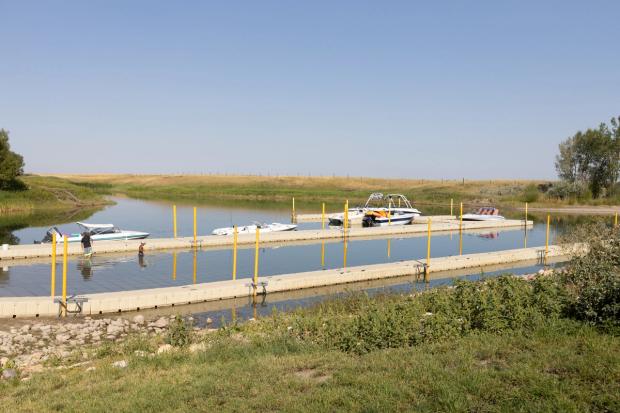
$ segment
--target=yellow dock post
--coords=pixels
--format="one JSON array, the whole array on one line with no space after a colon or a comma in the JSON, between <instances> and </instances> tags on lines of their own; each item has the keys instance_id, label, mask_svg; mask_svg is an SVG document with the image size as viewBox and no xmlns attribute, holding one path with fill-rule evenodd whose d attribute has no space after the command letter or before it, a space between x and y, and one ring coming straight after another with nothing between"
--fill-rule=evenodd
<instances>
[{"instance_id":1,"label":"yellow dock post","mask_svg":"<svg viewBox=\"0 0 620 413\"><path fill-rule=\"evenodd\" d=\"M256 232L255 250L254 271L253 284L254 286L253 291L253 295L256 296L257 289L258 283L259 258L259 247L260 229L258 228L257 227Z\"/></svg>"},{"instance_id":2,"label":"yellow dock post","mask_svg":"<svg viewBox=\"0 0 620 413\"><path fill-rule=\"evenodd\" d=\"M67 235L63 235L63 269L62 292L62 302L64 306L62 311L62 315L65 316L67 315L66 309L67 303L67 268L68 246L68 239Z\"/></svg>"},{"instance_id":3,"label":"yellow dock post","mask_svg":"<svg viewBox=\"0 0 620 413\"><path fill-rule=\"evenodd\" d=\"M232 279L236 281L237 265L237 250L238 234L238 230L236 225L234 226L233 237L233 258Z\"/></svg>"},{"instance_id":4,"label":"yellow dock post","mask_svg":"<svg viewBox=\"0 0 620 413\"><path fill-rule=\"evenodd\" d=\"M56 266L57 244L56 233L52 233L52 249L51 256L52 260L51 265L51 294L52 300L55 296L56 274Z\"/></svg>"},{"instance_id":5,"label":"yellow dock post","mask_svg":"<svg viewBox=\"0 0 620 413\"><path fill-rule=\"evenodd\" d=\"M427 239L427 254L425 272L425 276L426 280L424 281L428 281L428 277L430 273L431 245L431 219L429 216L428 220Z\"/></svg>"},{"instance_id":6,"label":"yellow dock post","mask_svg":"<svg viewBox=\"0 0 620 413\"><path fill-rule=\"evenodd\" d=\"M461 201L460 206L460 210L459 227L459 231L462 231L463 213L463 204Z\"/></svg>"},{"instance_id":7,"label":"yellow dock post","mask_svg":"<svg viewBox=\"0 0 620 413\"><path fill-rule=\"evenodd\" d=\"M295 199L293 196L292 201L292 208L291 221L294 222L296 221L296 214L295 203Z\"/></svg>"},{"instance_id":8,"label":"yellow dock post","mask_svg":"<svg viewBox=\"0 0 620 413\"><path fill-rule=\"evenodd\" d=\"M525 206L525 225L527 228L528 214L528 204L526 201Z\"/></svg>"},{"instance_id":9,"label":"yellow dock post","mask_svg":"<svg viewBox=\"0 0 620 413\"><path fill-rule=\"evenodd\" d=\"M197 251L198 250L194 249L193 254L193 284L196 284L197 266Z\"/></svg>"},{"instance_id":10,"label":"yellow dock post","mask_svg":"<svg viewBox=\"0 0 620 413\"><path fill-rule=\"evenodd\" d=\"M173 205L173 234L174 238L177 238L177 210L176 205Z\"/></svg>"},{"instance_id":11,"label":"yellow dock post","mask_svg":"<svg viewBox=\"0 0 620 413\"><path fill-rule=\"evenodd\" d=\"M322 228L324 231L325 227L325 203L322 203L322 214L321 218Z\"/></svg>"},{"instance_id":12,"label":"yellow dock post","mask_svg":"<svg viewBox=\"0 0 620 413\"><path fill-rule=\"evenodd\" d=\"M452 218L453 214L453 198L451 198L450 201L450 215Z\"/></svg>"},{"instance_id":13,"label":"yellow dock post","mask_svg":"<svg viewBox=\"0 0 620 413\"><path fill-rule=\"evenodd\" d=\"M344 237L346 240L347 231L349 223L348 216L348 200L346 200L345 203L343 214L343 229Z\"/></svg>"},{"instance_id":14,"label":"yellow dock post","mask_svg":"<svg viewBox=\"0 0 620 413\"><path fill-rule=\"evenodd\" d=\"M617 227L618 225L618 212L615 213L614 223L614 227Z\"/></svg>"},{"instance_id":15,"label":"yellow dock post","mask_svg":"<svg viewBox=\"0 0 620 413\"><path fill-rule=\"evenodd\" d=\"M347 251L348 247L346 237L343 242L343 268L346 268L347 264Z\"/></svg>"},{"instance_id":16,"label":"yellow dock post","mask_svg":"<svg viewBox=\"0 0 620 413\"><path fill-rule=\"evenodd\" d=\"M175 280L176 280L177 268L177 251L173 252L173 264L172 279Z\"/></svg>"},{"instance_id":17,"label":"yellow dock post","mask_svg":"<svg viewBox=\"0 0 620 413\"><path fill-rule=\"evenodd\" d=\"M193 209L193 240L194 248L198 247L197 246L197 209L195 206Z\"/></svg>"},{"instance_id":18,"label":"yellow dock post","mask_svg":"<svg viewBox=\"0 0 620 413\"><path fill-rule=\"evenodd\" d=\"M545 251L545 263L546 265L547 254L548 256L549 242L549 237L550 219L550 215L548 215L547 218L546 232Z\"/></svg>"}]
</instances>

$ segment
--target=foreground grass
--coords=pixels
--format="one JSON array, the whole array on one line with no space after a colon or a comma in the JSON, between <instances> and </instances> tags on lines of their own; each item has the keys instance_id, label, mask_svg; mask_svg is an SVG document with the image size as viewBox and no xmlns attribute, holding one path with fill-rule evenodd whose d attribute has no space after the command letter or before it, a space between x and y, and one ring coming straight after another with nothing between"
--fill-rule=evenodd
<instances>
[{"instance_id":1,"label":"foreground grass","mask_svg":"<svg viewBox=\"0 0 620 413\"><path fill-rule=\"evenodd\" d=\"M121 355L105 356L97 362L97 370L90 372L78 369L66 370L35 376L31 381L0 386L0 403L6 411L215 411L528 411L620 411L620 340L578 322L563 320L549 323L527 334L517 331L500 334L483 333L441 343L427 344L415 347L381 350L358 356L280 340L237 340L234 335L221 339L204 352L192 356L183 352L152 358L129 357L129 367L120 371L109 365Z\"/></svg>"}]
</instances>

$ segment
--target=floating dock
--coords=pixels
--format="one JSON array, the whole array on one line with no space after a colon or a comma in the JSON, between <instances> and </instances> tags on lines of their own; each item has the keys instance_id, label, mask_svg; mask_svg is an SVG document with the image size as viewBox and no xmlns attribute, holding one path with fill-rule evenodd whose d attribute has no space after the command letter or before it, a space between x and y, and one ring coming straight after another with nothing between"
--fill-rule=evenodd
<instances>
[{"instance_id":1,"label":"floating dock","mask_svg":"<svg viewBox=\"0 0 620 413\"><path fill-rule=\"evenodd\" d=\"M141 242L146 242L146 251L174 249L201 248L228 248L233 246L233 236L220 236L209 235L197 237L195 243L193 237L165 238L141 240L115 241L99 241L93 243L93 250L97 255L110 253L127 252L136 252ZM357 227L352 227L345 232L347 239L425 236L428 230L427 217L421 217L409 225L399 225L369 228ZM342 228L333 229L323 229L264 233L260 234L260 245L279 244L290 242L318 242L326 240L343 238L345 234ZM8 250L0 250L0 263L13 260L52 257L52 244L29 244L9 246ZM523 227L527 224L522 220L504 220L500 221L462 221L462 231L479 230L497 230ZM459 221L451 218L437 218L431 217L431 229L432 235L459 231ZM238 236L238 245L253 245L256 239L255 234L244 234ZM68 248L68 255L83 255L80 243L69 243ZM62 243L57 243L57 256L62 260L63 247ZM533 225L533 221L526 221L529 228Z\"/></svg>"},{"instance_id":2,"label":"floating dock","mask_svg":"<svg viewBox=\"0 0 620 413\"><path fill-rule=\"evenodd\" d=\"M101 293L84 295L89 300L84 303L83 311L84 315L138 311L142 309L165 307L251 296L253 295L252 280L248 278L233 280L221 281L173 287ZM336 269L259 277L259 284L264 283L267 294L273 292L292 291L310 288L405 276L419 276L425 273L425 262L418 260L360 266ZM465 269L482 269L487 266L524 262L541 262L545 254L544 246L503 251L433 258L430 264L430 278L442 271ZM58 315L60 305L54 302L51 297L0 297L0 317L6 318L52 316ZM550 246L546 256L547 260L566 258L580 246L569 247Z\"/></svg>"}]
</instances>

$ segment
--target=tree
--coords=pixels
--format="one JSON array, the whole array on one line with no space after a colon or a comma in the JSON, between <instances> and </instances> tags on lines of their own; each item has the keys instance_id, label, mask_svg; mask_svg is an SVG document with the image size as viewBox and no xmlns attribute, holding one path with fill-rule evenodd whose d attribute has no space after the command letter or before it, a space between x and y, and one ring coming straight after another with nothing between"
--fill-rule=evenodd
<instances>
[{"instance_id":1,"label":"tree","mask_svg":"<svg viewBox=\"0 0 620 413\"><path fill-rule=\"evenodd\" d=\"M17 177L23 174L24 161L22 156L10 150L8 130L0 129L0 189L20 187Z\"/></svg>"},{"instance_id":2,"label":"tree","mask_svg":"<svg viewBox=\"0 0 620 413\"><path fill-rule=\"evenodd\" d=\"M587 185L594 197L598 197L611 194L620 175L620 137L619 119L612 118L610 128L604 123L600 124L598 129L589 129L584 132L579 131L573 136L559 144L559 153L556 157L556 170L559 176L563 181L573 184Z\"/></svg>"}]
</instances>

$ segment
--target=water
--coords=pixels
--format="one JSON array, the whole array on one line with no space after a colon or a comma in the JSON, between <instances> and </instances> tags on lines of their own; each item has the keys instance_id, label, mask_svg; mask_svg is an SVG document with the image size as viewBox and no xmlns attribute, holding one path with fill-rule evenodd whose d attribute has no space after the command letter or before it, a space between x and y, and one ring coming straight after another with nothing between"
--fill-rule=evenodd
<instances>
[{"instance_id":1,"label":"water","mask_svg":"<svg viewBox=\"0 0 620 413\"><path fill-rule=\"evenodd\" d=\"M232 263L232 250L193 250L150 252L142 259L135 254L96 255L89 259L73 257L69 260L67 284L69 295L174 286L231 279ZM344 244L340 239L316 244L293 244L285 246L260 248L259 274L264 276L343 267ZM95 213L87 222L102 223L113 223L122 228L151 232L153 238L172 236L171 207L169 203L122 199L117 199L117 205ZM347 244L347 266L354 266L426 258L426 237L416 237L364 240L352 239ZM50 265L47 260L25 264L17 261L0 269L0 296L49 296ZM259 209L250 207L204 206L198 208L199 235L207 233L216 227L247 224L253 221L275 222L288 222L291 216L288 208ZM524 228L507 230L472 233L464 232L462 242L463 254L519 248L524 247ZM458 255L460 242L458 230L451 234L433 235L432 240L431 257ZM238 253L238 278L248 278L253 274L254 248L241 248ZM179 235L192 235L192 206L177 206ZM527 247L545 245L545 227L542 223L527 231ZM23 242L40 238L47 227L31 227L14 232ZM555 220L551 230L551 242L564 227ZM301 223L299 229L316 228L321 223ZM77 231L75 225L60 225L62 231ZM60 280L61 268L59 264L56 271Z\"/></svg>"}]
</instances>

